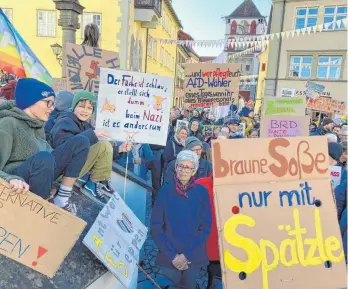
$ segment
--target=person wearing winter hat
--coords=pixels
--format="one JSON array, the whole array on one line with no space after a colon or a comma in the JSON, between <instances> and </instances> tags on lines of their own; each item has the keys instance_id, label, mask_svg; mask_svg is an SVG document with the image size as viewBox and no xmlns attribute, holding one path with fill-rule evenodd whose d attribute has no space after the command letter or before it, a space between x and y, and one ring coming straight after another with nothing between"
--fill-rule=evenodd
<instances>
[{"instance_id":1,"label":"person wearing winter hat","mask_svg":"<svg viewBox=\"0 0 348 289\"><path fill-rule=\"evenodd\" d=\"M53 202L60 207L76 215L76 208L70 201L71 192L76 179L79 177L82 168L86 161L89 149L89 141L87 137L79 136L71 139L66 143L53 150L44 137L44 124L48 119L55 106L55 94L52 88L36 79L26 78L18 80L15 92L15 101L8 101L0 105L0 178L9 182L12 190L21 193L29 190L45 199L49 199L52 186L55 180L62 176L61 185Z\"/></svg>"},{"instance_id":2,"label":"person wearing winter hat","mask_svg":"<svg viewBox=\"0 0 348 289\"><path fill-rule=\"evenodd\" d=\"M347 169L347 164L348 154L347 149L348 151L348 142L346 141L344 141L340 143L343 149L343 152L340 158L339 162L339 166L341 166L343 168Z\"/></svg>"},{"instance_id":3,"label":"person wearing winter hat","mask_svg":"<svg viewBox=\"0 0 348 289\"><path fill-rule=\"evenodd\" d=\"M327 117L328 118L324 118L322 122L322 125L317 128L318 129L310 133L310 136L316 136L325 135L331 132L335 124L333 120L332 119Z\"/></svg>"},{"instance_id":4,"label":"person wearing winter hat","mask_svg":"<svg viewBox=\"0 0 348 289\"><path fill-rule=\"evenodd\" d=\"M230 139L235 139L244 138L244 136L239 133L239 127L240 123L239 119L234 117L228 121L228 127L230 131L229 138Z\"/></svg>"},{"instance_id":5,"label":"person wearing winter hat","mask_svg":"<svg viewBox=\"0 0 348 289\"><path fill-rule=\"evenodd\" d=\"M203 146L202 142L198 139L195 137L188 137L185 142L185 150L189 150L197 154L197 155L199 159L199 166L197 171L195 175L196 178L201 178L208 177L212 172L212 163L209 161L202 158ZM164 177L164 181L165 183L169 183L173 181L175 174L175 160L171 162L170 162L165 173Z\"/></svg>"}]
</instances>

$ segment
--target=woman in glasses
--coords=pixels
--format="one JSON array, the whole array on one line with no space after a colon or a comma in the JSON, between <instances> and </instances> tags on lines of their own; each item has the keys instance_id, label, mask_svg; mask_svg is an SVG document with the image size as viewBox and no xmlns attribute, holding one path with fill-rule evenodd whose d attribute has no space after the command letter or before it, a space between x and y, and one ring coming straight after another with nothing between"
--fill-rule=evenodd
<instances>
[{"instance_id":1,"label":"woman in glasses","mask_svg":"<svg viewBox=\"0 0 348 289\"><path fill-rule=\"evenodd\" d=\"M45 199L49 199L51 190L53 183L58 177L62 176L61 185L54 199L54 204L76 215L76 207L70 202L70 198L75 181L80 175L82 169L87 159L90 143L88 138L84 136L76 136L54 150L50 146L45 140L44 125L55 106L55 94L52 88L36 79L24 78L18 81L15 93L15 101L6 101L0 105L0 177L10 183L11 189L19 194L29 190Z\"/></svg>"},{"instance_id":2,"label":"woman in glasses","mask_svg":"<svg viewBox=\"0 0 348 289\"><path fill-rule=\"evenodd\" d=\"M151 226L151 232L154 240L159 250L157 258L157 264L161 267L163 275L169 279L173 284L174 288L192 289L196 288L196 280L200 271L201 267L208 265L208 260L206 252L206 243L210 233L212 220L210 204L208 192L206 188L196 183L193 177L198 169L199 162L197 154L191 151L185 150L178 154L176 162L176 176L173 182L162 187L157 197L152 211Z\"/></svg>"}]
</instances>

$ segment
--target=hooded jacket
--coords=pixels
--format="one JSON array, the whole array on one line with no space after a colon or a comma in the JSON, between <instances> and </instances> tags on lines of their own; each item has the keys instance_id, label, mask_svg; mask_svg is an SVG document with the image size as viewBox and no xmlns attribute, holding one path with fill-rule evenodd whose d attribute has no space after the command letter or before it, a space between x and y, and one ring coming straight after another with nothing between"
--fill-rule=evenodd
<instances>
[{"instance_id":1,"label":"hooded jacket","mask_svg":"<svg viewBox=\"0 0 348 289\"><path fill-rule=\"evenodd\" d=\"M45 139L44 128L44 122L40 120L29 117L25 112L18 108L16 106L14 101L6 101L0 105L0 178L9 181L13 179L22 179L19 177L10 174L28 158L41 151L52 151L52 149Z\"/></svg>"}]
</instances>

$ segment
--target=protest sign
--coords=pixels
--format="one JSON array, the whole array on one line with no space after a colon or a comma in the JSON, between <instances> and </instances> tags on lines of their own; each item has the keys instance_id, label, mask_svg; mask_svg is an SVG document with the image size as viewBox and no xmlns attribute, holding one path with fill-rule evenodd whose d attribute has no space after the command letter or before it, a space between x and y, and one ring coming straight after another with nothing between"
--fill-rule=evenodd
<instances>
[{"instance_id":1,"label":"protest sign","mask_svg":"<svg viewBox=\"0 0 348 289\"><path fill-rule=\"evenodd\" d=\"M265 116L261 118L260 129L260 137L288 137L305 136L309 136L309 130L310 116Z\"/></svg>"},{"instance_id":2,"label":"protest sign","mask_svg":"<svg viewBox=\"0 0 348 289\"><path fill-rule=\"evenodd\" d=\"M67 42L64 54L66 67L62 68L66 70L67 84L67 90L71 92L75 93L81 90L85 90L90 91L97 95L98 94L99 86L100 68L103 67L113 69L118 69L120 66L118 53L101 49L96 47L83 46Z\"/></svg>"},{"instance_id":3,"label":"protest sign","mask_svg":"<svg viewBox=\"0 0 348 289\"><path fill-rule=\"evenodd\" d=\"M307 108L310 109L323 112L331 113L335 113L339 115L343 115L347 114L347 109L346 102L336 100L331 98L325 97L318 97L320 98L313 99L309 99L307 103Z\"/></svg>"},{"instance_id":4,"label":"protest sign","mask_svg":"<svg viewBox=\"0 0 348 289\"><path fill-rule=\"evenodd\" d=\"M76 242L86 225L84 221L31 193L20 194L11 191L8 183L0 179L0 254L5 256L49 277L53 277L61 264Z\"/></svg>"},{"instance_id":5,"label":"protest sign","mask_svg":"<svg viewBox=\"0 0 348 289\"><path fill-rule=\"evenodd\" d=\"M101 68L100 85L98 99L98 106L96 127L104 129L108 131L112 139L119 141L129 141L148 144L166 145L169 120L170 107L172 102L173 82L174 78L143 73Z\"/></svg>"},{"instance_id":6,"label":"protest sign","mask_svg":"<svg viewBox=\"0 0 348 289\"><path fill-rule=\"evenodd\" d=\"M203 125L202 130L202 132L203 136L208 137L214 136L213 135L213 133L216 128L216 130L218 129L220 130L222 126L214 125Z\"/></svg>"},{"instance_id":7,"label":"protest sign","mask_svg":"<svg viewBox=\"0 0 348 289\"><path fill-rule=\"evenodd\" d=\"M330 166L330 170L331 182L334 190L341 182L342 172L342 167L338 166Z\"/></svg>"},{"instance_id":8,"label":"protest sign","mask_svg":"<svg viewBox=\"0 0 348 289\"><path fill-rule=\"evenodd\" d=\"M181 120L177 120L176 129L180 127L185 127L189 128L189 122L187 121Z\"/></svg>"},{"instance_id":9,"label":"protest sign","mask_svg":"<svg viewBox=\"0 0 348 289\"><path fill-rule=\"evenodd\" d=\"M274 97L265 97L264 100L263 115L266 116L273 115L304 116L305 114L306 102L305 97L278 98Z\"/></svg>"},{"instance_id":10,"label":"protest sign","mask_svg":"<svg viewBox=\"0 0 348 289\"><path fill-rule=\"evenodd\" d=\"M85 237L83 242L122 284L126 289L130 285L135 270L137 270L137 265L139 261L139 257L140 251L146 239L147 233L147 229L124 202L116 191L111 198L101 211L91 228Z\"/></svg>"},{"instance_id":11,"label":"protest sign","mask_svg":"<svg viewBox=\"0 0 348 289\"><path fill-rule=\"evenodd\" d=\"M222 229L219 233L220 254L224 288L245 289L281 289L298 288L315 289L322 288L331 289L344 288L346 281L344 254L334 201L332 197L328 164L328 152L326 139L321 137L296 137L288 138L221 140L213 142L214 194L218 227ZM257 150L250 150L250 147L257 147ZM235 149L231 150L232 141Z\"/></svg>"},{"instance_id":12,"label":"protest sign","mask_svg":"<svg viewBox=\"0 0 348 289\"><path fill-rule=\"evenodd\" d=\"M313 99L320 97L323 92L324 92L325 86L317 83L311 82L313 81L308 81L306 85L304 93L308 98Z\"/></svg>"},{"instance_id":13,"label":"protest sign","mask_svg":"<svg viewBox=\"0 0 348 289\"><path fill-rule=\"evenodd\" d=\"M238 100L240 79L241 65L235 64L217 64L198 63L194 64L185 64L185 73L184 88L185 92L184 97L184 106L192 108L218 106L225 106L230 105Z\"/></svg>"},{"instance_id":14,"label":"protest sign","mask_svg":"<svg viewBox=\"0 0 348 289\"><path fill-rule=\"evenodd\" d=\"M294 89L286 88L281 88L280 91L281 97L295 97L296 93L296 89L292 88Z\"/></svg>"},{"instance_id":15,"label":"protest sign","mask_svg":"<svg viewBox=\"0 0 348 289\"><path fill-rule=\"evenodd\" d=\"M67 90L67 79L65 78L54 78L53 81L52 87L54 91L56 94L60 91Z\"/></svg>"}]
</instances>

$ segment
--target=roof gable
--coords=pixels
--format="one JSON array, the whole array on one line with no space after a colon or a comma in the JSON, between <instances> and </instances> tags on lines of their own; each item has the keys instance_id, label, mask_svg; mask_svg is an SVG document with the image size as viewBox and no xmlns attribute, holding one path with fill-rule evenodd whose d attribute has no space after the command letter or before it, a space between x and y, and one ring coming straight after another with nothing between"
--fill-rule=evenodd
<instances>
[{"instance_id":1,"label":"roof gable","mask_svg":"<svg viewBox=\"0 0 348 289\"><path fill-rule=\"evenodd\" d=\"M245 0L226 18L264 18L263 14L262 16L261 14L256 6L252 0Z\"/></svg>"}]
</instances>

